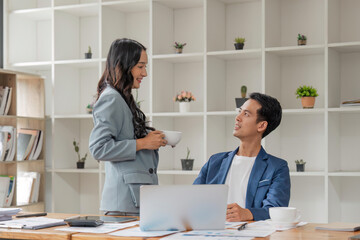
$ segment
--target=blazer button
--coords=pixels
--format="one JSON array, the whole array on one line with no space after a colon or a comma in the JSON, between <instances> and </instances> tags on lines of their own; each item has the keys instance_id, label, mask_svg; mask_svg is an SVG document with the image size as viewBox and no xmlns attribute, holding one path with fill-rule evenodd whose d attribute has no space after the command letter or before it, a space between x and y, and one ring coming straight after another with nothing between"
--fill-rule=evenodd
<instances>
[{"instance_id":1,"label":"blazer button","mask_svg":"<svg viewBox=\"0 0 360 240\"><path fill-rule=\"evenodd\" d=\"M153 168L149 168L149 173L152 174L153 174L154 171Z\"/></svg>"}]
</instances>

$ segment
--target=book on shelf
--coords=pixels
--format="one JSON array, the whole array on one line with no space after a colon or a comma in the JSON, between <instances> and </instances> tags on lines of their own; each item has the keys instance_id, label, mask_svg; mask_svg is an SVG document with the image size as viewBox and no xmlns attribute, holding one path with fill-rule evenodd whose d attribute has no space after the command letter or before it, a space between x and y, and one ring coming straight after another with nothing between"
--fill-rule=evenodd
<instances>
[{"instance_id":1,"label":"book on shelf","mask_svg":"<svg viewBox=\"0 0 360 240\"><path fill-rule=\"evenodd\" d=\"M341 103L341 107L346 106L360 106L360 99L355 99L357 100L351 100L345 101Z\"/></svg>"},{"instance_id":2,"label":"book on shelf","mask_svg":"<svg viewBox=\"0 0 360 240\"><path fill-rule=\"evenodd\" d=\"M26 204L39 202L38 201L40 186L40 177L41 177L40 173L36 172L22 172L18 174L17 197L17 204Z\"/></svg>"},{"instance_id":3,"label":"book on shelf","mask_svg":"<svg viewBox=\"0 0 360 240\"><path fill-rule=\"evenodd\" d=\"M11 204L14 193L15 180L15 176L0 175L0 207L9 207Z\"/></svg>"},{"instance_id":4,"label":"book on shelf","mask_svg":"<svg viewBox=\"0 0 360 240\"><path fill-rule=\"evenodd\" d=\"M36 160L39 156L41 152L43 140L43 133L41 130L20 128L22 129L19 129L18 137L17 154L17 159L18 161L29 160Z\"/></svg>"},{"instance_id":5,"label":"book on shelf","mask_svg":"<svg viewBox=\"0 0 360 240\"><path fill-rule=\"evenodd\" d=\"M360 229L360 223L347 223L339 222L335 222L333 223L325 224L314 227L316 228L314 229L321 230L338 231L343 231L350 232L359 231Z\"/></svg>"},{"instance_id":6,"label":"book on shelf","mask_svg":"<svg viewBox=\"0 0 360 240\"><path fill-rule=\"evenodd\" d=\"M0 161L12 161L14 160L15 150L16 128L12 126L0 126L0 152L1 150L0 157Z\"/></svg>"},{"instance_id":7,"label":"book on shelf","mask_svg":"<svg viewBox=\"0 0 360 240\"><path fill-rule=\"evenodd\" d=\"M11 101L12 92L12 88L0 86L0 115L7 115L8 112L10 107Z\"/></svg>"}]
</instances>

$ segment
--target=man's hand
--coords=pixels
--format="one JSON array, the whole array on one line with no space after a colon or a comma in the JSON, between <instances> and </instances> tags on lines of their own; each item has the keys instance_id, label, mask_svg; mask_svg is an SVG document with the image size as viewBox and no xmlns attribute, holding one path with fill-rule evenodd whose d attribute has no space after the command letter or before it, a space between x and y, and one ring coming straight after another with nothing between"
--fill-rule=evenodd
<instances>
[{"instance_id":1,"label":"man's hand","mask_svg":"<svg viewBox=\"0 0 360 240\"><path fill-rule=\"evenodd\" d=\"M226 221L230 222L234 222L245 221L253 220L253 216L250 210L242 208L242 207L235 203L231 203L233 204L228 204L227 206Z\"/></svg>"}]
</instances>

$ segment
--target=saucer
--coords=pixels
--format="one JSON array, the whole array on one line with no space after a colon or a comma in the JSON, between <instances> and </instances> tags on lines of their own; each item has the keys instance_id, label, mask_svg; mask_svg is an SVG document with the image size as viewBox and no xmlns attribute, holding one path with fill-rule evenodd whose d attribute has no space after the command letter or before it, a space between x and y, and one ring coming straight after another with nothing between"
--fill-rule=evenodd
<instances>
[{"instance_id":1,"label":"saucer","mask_svg":"<svg viewBox=\"0 0 360 240\"><path fill-rule=\"evenodd\" d=\"M267 223L276 228L292 228L296 227L299 222L300 221L292 222L279 222L273 221L270 219L266 220Z\"/></svg>"}]
</instances>

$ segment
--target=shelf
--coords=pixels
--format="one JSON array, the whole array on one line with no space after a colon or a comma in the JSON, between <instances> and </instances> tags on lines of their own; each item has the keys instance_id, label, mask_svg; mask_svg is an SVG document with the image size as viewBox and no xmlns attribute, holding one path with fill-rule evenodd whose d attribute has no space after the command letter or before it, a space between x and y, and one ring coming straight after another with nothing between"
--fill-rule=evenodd
<instances>
[{"instance_id":1,"label":"shelf","mask_svg":"<svg viewBox=\"0 0 360 240\"><path fill-rule=\"evenodd\" d=\"M211 112L207 112L206 115L209 116L234 116L234 117L239 113L236 111L209 111Z\"/></svg>"},{"instance_id":2,"label":"shelf","mask_svg":"<svg viewBox=\"0 0 360 240\"><path fill-rule=\"evenodd\" d=\"M88 4L83 4L71 5L54 7L54 10L57 11L62 11L75 16L82 17L98 16L99 12L98 7L98 3L90 3Z\"/></svg>"},{"instance_id":3,"label":"shelf","mask_svg":"<svg viewBox=\"0 0 360 240\"><path fill-rule=\"evenodd\" d=\"M99 59L76 59L74 60L61 60L55 61L55 64L58 65L71 65L72 67L81 68L98 67L101 60Z\"/></svg>"},{"instance_id":4,"label":"shelf","mask_svg":"<svg viewBox=\"0 0 360 240\"><path fill-rule=\"evenodd\" d=\"M323 108L316 108L312 109L284 109L283 108L282 113L287 115L294 114L320 114L325 113L325 109Z\"/></svg>"},{"instance_id":5,"label":"shelf","mask_svg":"<svg viewBox=\"0 0 360 240\"><path fill-rule=\"evenodd\" d=\"M360 107L348 106L350 107L331 108L329 108L328 111L331 112L360 112Z\"/></svg>"},{"instance_id":6,"label":"shelf","mask_svg":"<svg viewBox=\"0 0 360 240\"><path fill-rule=\"evenodd\" d=\"M173 63L181 63L198 62L203 61L203 58L204 54L202 53L183 53L181 54L168 54L154 55L153 58L155 60L161 60Z\"/></svg>"},{"instance_id":7,"label":"shelf","mask_svg":"<svg viewBox=\"0 0 360 240\"><path fill-rule=\"evenodd\" d=\"M128 0L126 1L114 1L104 2L103 1L102 6L108 6L118 11L125 12L125 13L142 12L149 11L149 1L147 0Z\"/></svg>"},{"instance_id":8,"label":"shelf","mask_svg":"<svg viewBox=\"0 0 360 240\"><path fill-rule=\"evenodd\" d=\"M343 177L341 176L348 177L360 177L360 172L344 172L341 171L337 172L329 172L329 174L327 175L332 176L336 176Z\"/></svg>"},{"instance_id":9,"label":"shelf","mask_svg":"<svg viewBox=\"0 0 360 240\"><path fill-rule=\"evenodd\" d=\"M202 112L189 112L185 113L175 112L169 112L167 113L155 113L149 114L146 116L163 117L185 117L200 116L204 116L204 113Z\"/></svg>"},{"instance_id":10,"label":"shelf","mask_svg":"<svg viewBox=\"0 0 360 240\"><path fill-rule=\"evenodd\" d=\"M88 168L81 169L77 169L73 168L75 169L49 169L45 170L48 172L61 173L99 173L99 169L86 169Z\"/></svg>"},{"instance_id":11,"label":"shelf","mask_svg":"<svg viewBox=\"0 0 360 240\"><path fill-rule=\"evenodd\" d=\"M176 9L185 8L195 8L202 7L203 5L203 1L201 0L174 0L170 1L166 0L155 0L152 2L160 3L170 8Z\"/></svg>"},{"instance_id":12,"label":"shelf","mask_svg":"<svg viewBox=\"0 0 360 240\"><path fill-rule=\"evenodd\" d=\"M225 60L237 60L248 59L261 58L261 49L251 49L247 50L237 50L219 51L209 52L208 51L207 56L212 56Z\"/></svg>"},{"instance_id":13,"label":"shelf","mask_svg":"<svg viewBox=\"0 0 360 240\"><path fill-rule=\"evenodd\" d=\"M44 118L38 117L29 117L21 116L7 115L3 116L5 115L0 115L0 119L22 119L37 120L45 120L45 116Z\"/></svg>"},{"instance_id":14,"label":"shelf","mask_svg":"<svg viewBox=\"0 0 360 240\"><path fill-rule=\"evenodd\" d=\"M159 175L198 175L200 171L200 170L185 171L181 170L158 170L157 173Z\"/></svg>"},{"instance_id":15,"label":"shelf","mask_svg":"<svg viewBox=\"0 0 360 240\"><path fill-rule=\"evenodd\" d=\"M19 68L33 70L41 70L50 71L51 69L51 65L52 65L51 61L42 61L38 62L30 62L14 63L10 63L10 66L14 68Z\"/></svg>"},{"instance_id":16,"label":"shelf","mask_svg":"<svg viewBox=\"0 0 360 240\"><path fill-rule=\"evenodd\" d=\"M50 22L52 15L52 9L50 8L39 8L35 9L31 9L17 10L10 12L10 15L23 17L28 18L35 21L40 21L49 20Z\"/></svg>"},{"instance_id":17,"label":"shelf","mask_svg":"<svg viewBox=\"0 0 360 240\"><path fill-rule=\"evenodd\" d=\"M325 176L325 172L290 172L290 176L305 176L303 177L310 176Z\"/></svg>"},{"instance_id":18,"label":"shelf","mask_svg":"<svg viewBox=\"0 0 360 240\"><path fill-rule=\"evenodd\" d=\"M329 49L334 49L336 51L343 53L349 53L360 52L360 42L347 42L343 43L334 43L328 44Z\"/></svg>"},{"instance_id":19,"label":"shelf","mask_svg":"<svg viewBox=\"0 0 360 240\"><path fill-rule=\"evenodd\" d=\"M325 49L324 46L325 45L309 45L305 46L300 46L280 47L276 47L266 48L265 51L267 53L275 54L281 56L293 56L308 55L312 55L323 54Z\"/></svg>"},{"instance_id":20,"label":"shelf","mask_svg":"<svg viewBox=\"0 0 360 240\"><path fill-rule=\"evenodd\" d=\"M71 115L54 115L54 119L92 119L92 114L73 114Z\"/></svg>"}]
</instances>

